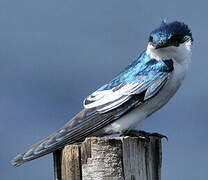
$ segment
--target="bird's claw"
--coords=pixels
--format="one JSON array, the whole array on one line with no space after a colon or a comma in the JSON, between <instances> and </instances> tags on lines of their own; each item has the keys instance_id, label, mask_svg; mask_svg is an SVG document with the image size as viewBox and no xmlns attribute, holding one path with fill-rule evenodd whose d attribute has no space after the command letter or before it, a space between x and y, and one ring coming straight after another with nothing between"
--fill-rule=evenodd
<instances>
[{"instance_id":1,"label":"bird's claw","mask_svg":"<svg viewBox=\"0 0 208 180\"><path fill-rule=\"evenodd\" d=\"M156 133L151 133L143 131L129 130L125 132L124 135L131 136L131 137L135 137L135 136L145 140L149 142L150 140L151 135L152 137L156 137L161 139L164 138L168 141L168 137L162 134Z\"/></svg>"}]
</instances>

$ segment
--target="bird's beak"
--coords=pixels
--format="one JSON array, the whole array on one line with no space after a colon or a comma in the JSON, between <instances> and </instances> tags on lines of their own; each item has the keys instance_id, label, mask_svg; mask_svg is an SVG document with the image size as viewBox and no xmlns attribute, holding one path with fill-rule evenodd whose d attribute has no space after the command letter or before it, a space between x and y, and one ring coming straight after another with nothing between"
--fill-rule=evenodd
<instances>
[{"instance_id":1,"label":"bird's beak","mask_svg":"<svg viewBox=\"0 0 208 180\"><path fill-rule=\"evenodd\" d=\"M151 45L156 49L163 48L168 46L168 43L163 41L154 41L156 42L152 42Z\"/></svg>"}]
</instances>

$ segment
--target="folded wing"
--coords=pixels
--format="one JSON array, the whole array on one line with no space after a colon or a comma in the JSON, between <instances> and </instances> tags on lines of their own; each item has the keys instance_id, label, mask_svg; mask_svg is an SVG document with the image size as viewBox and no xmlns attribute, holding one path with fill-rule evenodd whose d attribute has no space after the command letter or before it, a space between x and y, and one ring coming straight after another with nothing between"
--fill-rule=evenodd
<instances>
[{"instance_id":1,"label":"folded wing","mask_svg":"<svg viewBox=\"0 0 208 180\"><path fill-rule=\"evenodd\" d=\"M85 99L83 104L86 109L95 108L98 112L103 113L107 112L118 107L130 99L132 95L139 94L146 91L144 98L146 100L154 96L166 82L170 74L173 69L173 65L172 60L156 61L158 60L150 59L145 63L139 61L137 65L132 68L130 68L123 72L118 76L110 82L96 91L90 95Z\"/></svg>"}]
</instances>

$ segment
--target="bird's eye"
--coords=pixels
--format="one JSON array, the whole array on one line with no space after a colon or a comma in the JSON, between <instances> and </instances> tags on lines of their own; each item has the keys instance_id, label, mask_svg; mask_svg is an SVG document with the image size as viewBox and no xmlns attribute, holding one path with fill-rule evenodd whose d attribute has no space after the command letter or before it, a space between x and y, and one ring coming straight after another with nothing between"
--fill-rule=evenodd
<instances>
[{"instance_id":1,"label":"bird's eye","mask_svg":"<svg viewBox=\"0 0 208 180\"><path fill-rule=\"evenodd\" d=\"M149 42L153 42L153 37L151 35L149 38Z\"/></svg>"}]
</instances>

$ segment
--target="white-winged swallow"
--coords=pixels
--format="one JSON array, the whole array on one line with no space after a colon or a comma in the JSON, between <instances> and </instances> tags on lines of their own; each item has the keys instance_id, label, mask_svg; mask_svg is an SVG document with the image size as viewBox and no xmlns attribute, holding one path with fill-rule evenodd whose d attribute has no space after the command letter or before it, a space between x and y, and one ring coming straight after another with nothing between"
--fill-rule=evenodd
<instances>
[{"instance_id":1,"label":"white-winged swallow","mask_svg":"<svg viewBox=\"0 0 208 180\"><path fill-rule=\"evenodd\" d=\"M191 57L191 47L193 40L191 31L186 24L176 21L169 23L163 21L161 25L150 33L149 40L146 50L144 51L118 75L113 79L87 97L83 103L84 108L65 125L53 134L32 146L22 153L18 155L11 161L14 166L19 166L26 162L55 151L63 147L67 144L70 144L82 141L89 136L104 136L118 133L122 134L131 130L140 130L141 124L146 118L166 104L179 88L185 76Z\"/></svg>"}]
</instances>

